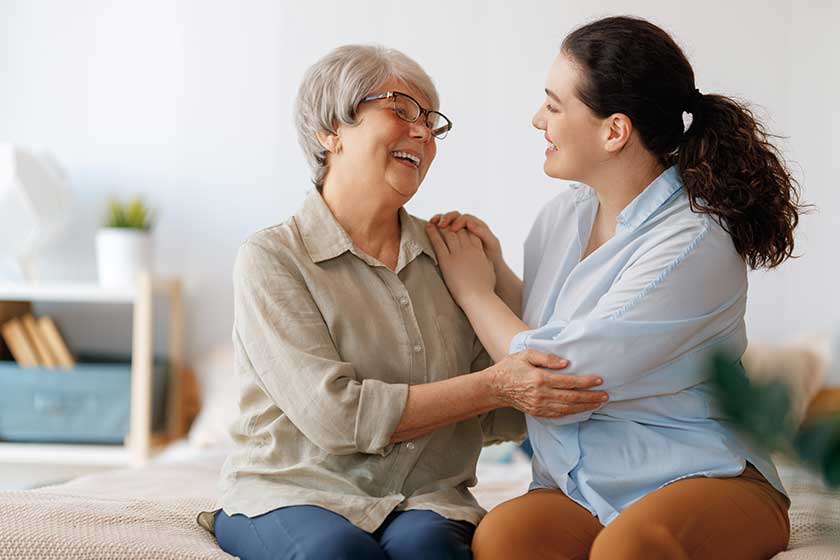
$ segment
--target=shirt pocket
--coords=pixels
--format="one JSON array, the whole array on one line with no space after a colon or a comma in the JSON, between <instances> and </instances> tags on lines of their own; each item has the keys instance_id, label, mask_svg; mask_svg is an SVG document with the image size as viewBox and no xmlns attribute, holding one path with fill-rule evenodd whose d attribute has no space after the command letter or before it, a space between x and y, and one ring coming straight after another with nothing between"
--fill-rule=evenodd
<instances>
[{"instance_id":1,"label":"shirt pocket","mask_svg":"<svg viewBox=\"0 0 840 560\"><path fill-rule=\"evenodd\" d=\"M466 318L455 317L447 315L437 315L436 320L436 326L442 359L443 371L432 373L435 378L444 379L453 377L470 372L476 343L474 331Z\"/></svg>"}]
</instances>

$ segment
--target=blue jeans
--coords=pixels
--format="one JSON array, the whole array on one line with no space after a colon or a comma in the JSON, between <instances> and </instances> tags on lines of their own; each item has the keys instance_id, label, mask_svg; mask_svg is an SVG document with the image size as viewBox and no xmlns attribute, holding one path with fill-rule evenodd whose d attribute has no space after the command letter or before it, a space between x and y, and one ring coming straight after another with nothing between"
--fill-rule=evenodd
<instances>
[{"instance_id":1,"label":"blue jeans","mask_svg":"<svg viewBox=\"0 0 840 560\"><path fill-rule=\"evenodd\" d=\"M284 507L252 518L239 514L228 516L223 510L217 513L215 519L215 533L220 547L226 552L244 560L305 559L379 559L384 560L445 559L472 560L471 541L476 526L468 522L449 520L429 510L410 510L391 513L375 532L369 533L355 526L342 516L320 507L305 505Z\"/></svg>"}]
</instances>

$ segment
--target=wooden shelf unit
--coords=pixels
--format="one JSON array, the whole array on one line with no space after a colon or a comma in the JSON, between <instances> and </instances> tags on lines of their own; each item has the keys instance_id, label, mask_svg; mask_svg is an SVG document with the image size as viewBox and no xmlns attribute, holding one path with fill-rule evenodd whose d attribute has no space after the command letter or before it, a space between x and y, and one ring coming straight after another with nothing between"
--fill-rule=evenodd
<instances>
[{"instance_id":1,"label":"wooden shelf unit","mask_svg":"<svg viewBox=\"0 0 840 560\"><path fill-rule=\"evenodd\" d=\"M153 279L146 275L140 275L135 288L117 289L103 287L96 284L0 284L0 303L13 302L31 303L50 302L79 303L120 303L132 306L131 392L130 399L130 424L129 433L123 445L87 445L0 442L0 463L23 463L119 466L123 465L139 466L145 464L164 443L182 436L181 405L182 381L184 369L184 315L180 280L176 279ZM165 297L169 299L168 336L169 382L166 407L167 421L164 433L152 433L153 357L153 301L156 296Z\"/></svg>"}]
</instances>

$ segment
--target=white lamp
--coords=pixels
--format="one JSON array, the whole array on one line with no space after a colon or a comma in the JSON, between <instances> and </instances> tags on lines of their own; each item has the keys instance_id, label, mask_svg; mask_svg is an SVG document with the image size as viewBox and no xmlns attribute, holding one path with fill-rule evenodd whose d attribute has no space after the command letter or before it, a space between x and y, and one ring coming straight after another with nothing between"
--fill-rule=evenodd
<instances>
[{"instance_id":1,"label":"white lamp","mask_svg":"<svg viewBox=\"0 0 840 560\"><path fill-rule=\"evenodd\" d=\"M36 281L32 260L38 250L61 231L67 222L70 201L68 183L64 174L53 158L48 154L36 155L25 149L7 144L0 144L0 256L16 258L24 277L29 281Z\"/></svg>"}]
</instances>

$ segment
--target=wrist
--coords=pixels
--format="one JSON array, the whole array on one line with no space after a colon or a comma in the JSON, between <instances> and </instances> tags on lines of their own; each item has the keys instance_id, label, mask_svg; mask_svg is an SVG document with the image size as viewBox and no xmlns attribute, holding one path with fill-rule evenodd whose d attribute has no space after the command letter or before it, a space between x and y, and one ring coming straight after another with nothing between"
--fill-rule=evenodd
<instances>
[{"instance_id":1,"label":"wrist","mask_svg":"<svg viewBox=\"0 0 840 560\"><path fill-rule=\"evenodd\" d=\"M500 251L496 253L488 254L488 257L492 264L497 275L501 272L504 272L508 267Z\"/></svg>"},{"instance_id":2,"label":"wrist","mask_svg":"<svg viewBox=\"0 0 840 560\"><path fill-rule=\"evenodd\" d=\"M480 376L483 392L485 396L485 400L488 404L491 410L497 408L504 406L504 401L502 397L502 386L500 378L501 374L497 364L489 367L475 374Z\"/></svg>"},{"instance_id":3,"label":"wrist","mask_svg":"<svg viewBox=\"0 0 840 560\"><path fill-rule=\"evenodd\" d=\"M457 301L467 315L469 318L475 312L488 305L489 301L498 297L492 287L485 290L483 289L478 290L474 289L462 295Z\"/></svg>"}]
</instances>

